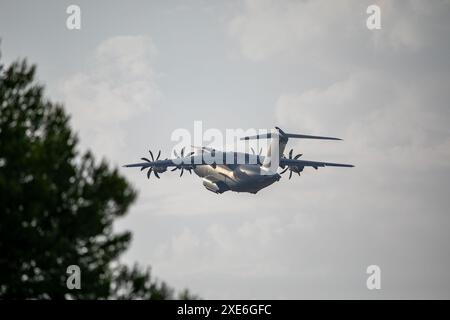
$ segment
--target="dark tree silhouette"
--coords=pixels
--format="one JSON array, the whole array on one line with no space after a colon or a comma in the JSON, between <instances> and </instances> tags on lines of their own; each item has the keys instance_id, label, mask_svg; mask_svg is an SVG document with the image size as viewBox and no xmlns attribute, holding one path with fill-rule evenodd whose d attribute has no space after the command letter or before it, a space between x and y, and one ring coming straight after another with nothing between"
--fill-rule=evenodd
<instances>
[{"instance_id":1,"label":"dark tree silhouette","mask_svg":"<svg viewBox=\"0 0 450 320\"><path fill-rule=\"evenodd\" d=\"M97 163L90 151L79 155L76 136L69 125L69 118L62 105L53 103L42 96L45 88L34 81L35 66L29 66L24 59L7 67L0 63L0 298L9 299L43 298L55 299L72 298L93 299L106 298L129 299L173 299L173 290L164 283L152 280L149 270L135 266L131 268L118 262L118 258L127 248L131 239L131 232L113 233L112 224L116 218L124 215L136 197L136 192L116 169L111 169L105 161ZM69 290L66 285L67 275L66 270L69 265L78 265L81 270L81 289ZM195 298L184 291L179 297L187 299Z\"/></svg>"}]
</instances>

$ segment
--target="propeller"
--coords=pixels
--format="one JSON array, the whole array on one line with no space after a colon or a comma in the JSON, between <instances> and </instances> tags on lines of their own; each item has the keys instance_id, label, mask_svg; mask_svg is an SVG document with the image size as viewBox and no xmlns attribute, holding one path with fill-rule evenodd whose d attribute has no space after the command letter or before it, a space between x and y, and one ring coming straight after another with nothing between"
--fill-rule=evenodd
<instances>
[{"instance_id":1,"label":"propeller","mask_svg":"<svg viewBox=\"0 0 450 320\"><path fill-rule=\"evenodd\" d=\"M292 175L293 172L298 174L300 177L300 172L304 171L303 170L303 167L291 166L287 166L284 170L280 172L280 174L284 174L288 169L290 171L289 175L289 179L291 179ZM294 157L292 157L293 155L293 149L291 149L288 154L288 159L292 159L296 160L302 156L302 154L298 154Z\"/></svg>"},{"instance_id":2,"label":"propeller","mask_svg":"<svg viewBox=\"0 0 450 320\"><path fill-rule=\"evenodd\" d=\"M174 152L175 157L180 158L188 157L192 156L195 152L191 152L186 155L186 156L184 155L185 147L183 147L180 152L180 156L175 149ZM174 171L178 169L182 170L181 171L180 174L180 178L183 174L185 168L191 175L192 173L192 168L188 167L186 167L186 168L180 165L175 167L170 171Z\"/></svg>"},{"instance_id":3,"label":"propeller","mask_svg":"<svg viewBox=\"0 0 450 320\"><path fill-rule=\"evenodd\" d=\"M159 179L160 177L158 173L158 172L161 173L167 170L168 169L164 168L149 167L148 171L147 172L147 178L149 179L152 172L153 172L155 176ZM151 161L147 158L146 157L142 157L141 160L143 160L147 162L154 162L158 160L161 154L161 150L159 150L158 154L155 160L153 154L150 149L149 152L149 153L152 160ZM146 167L142 167L141 170L142 172L145 168L146 170Z\"/></svg>"}]
</instances>

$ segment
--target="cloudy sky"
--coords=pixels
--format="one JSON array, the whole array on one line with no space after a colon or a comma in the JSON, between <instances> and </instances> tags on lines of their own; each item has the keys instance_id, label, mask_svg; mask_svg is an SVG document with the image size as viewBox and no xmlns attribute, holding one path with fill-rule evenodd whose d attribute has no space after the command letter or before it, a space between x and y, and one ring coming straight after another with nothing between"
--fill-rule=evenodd
<instances>
[{"instance_id":1,"label":"cloudy sky","mask_svg":"<svg viewBox=\"0 0 450 320\"><path fill-rule=\"evenodd\" d=\"M308 159L356 164L354 169L337 168L306 169L301 177L286 178L255 195L228 193L218 196L204 189L198 177L165 173L160 180L148 179L138 170L120 170L139 191L139 200L116 227L131 230L134 236L131 248L123 258L124 262L151 265L155 275L178 288L187 287L204 298L450 298L450 105L450 1L359 1L294 0L290 1L253 0L249 1L127 1L1 1L0 6L0 29L2 60L8 62L24 56L38 65L38 75L51 99L64 103L81 138L82 145L117 166L137 160L150 149L163 151L163 157L168 156L174 144L169 137L177 127L193 130L194 120L202 120L204 128L270 128L278 125L288 132L339 136L344 142L291 140L288 146ZM81 7L81 30L67 30L66 9L72 3ZM366 9L371 3L381 7L381 30L368 30ZM368 290L366 268L374 264L381 268L381 290Z\"/></svg>"}]
</instances>

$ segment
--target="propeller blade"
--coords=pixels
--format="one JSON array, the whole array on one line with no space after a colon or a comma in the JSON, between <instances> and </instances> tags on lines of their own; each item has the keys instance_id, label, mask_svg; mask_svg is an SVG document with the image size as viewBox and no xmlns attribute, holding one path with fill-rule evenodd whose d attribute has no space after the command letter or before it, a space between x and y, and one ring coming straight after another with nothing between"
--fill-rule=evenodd
<instances>
[{"instance_id":1,"label":"propeller blade","mask_svg":"<svg viewBox=\"0 0 450 320\"><path fill-rule=\"evenodd\" d=\"M160 179L160 177L157 172L158 171L154 171L155 176L159 179Z\"/></svg>"},{"instance_id":2,"label":"propeller blade","mask_svg":"<svg viewBox=\"0 0 450 320\"><path fill-rule=\"evenodd\" d=\"M184 171L183 166L181 169L180 177L183 175Z\"/></svg>"},{"instance_id":3,"label":"propeller blade","mask_svg":"<svg viewBox=\"0 0 450 320\"><path fill-rule=\"evenodd\" d=\"M184 154L185 148L184 146L181 150L181 157L184 157Z\"/></svg>"},{"instance_id":4,"label":"propeller blade","mask_svg":"<svg viewBox=\"0 0 450 320\"><path fill-rule=\"evenodd\" d=\"M154 160L154 158L152 152L149 150L150 155L152 159L153 162Z\"/></svg>"},{"instance_id":5,"label":"propeller blade","mask_svg":"<svg viewBox=\"0 0 450 320\"><path fill-rule=\"evenodd\" d=\"M289 179L291 179L292 175L292 170L290 170Z\"/></svg>"},{"instance_id":6,"label":"propeller blade","mask_svg":"<svg viewBox=\"0 0 450 320\"><path fill-rule=\"evenodd\" d=\"M156 160L158 160L161 154L161 150L159 150L158 155L157 154Z\"/></svg>"},{"instance_id":7,"label":"propeller blade","mask_svg":"<svg viewBox=\"0 0 450 320\"><path fill-rule=\"evenodd\" d=\"M193 152L191 152L186 156L189 157L195 154L195 152L191 151Z\"/></svg>"},{"instance_id":8,"label":"propeller blade","mask_svg":"<svg viewBox=\"0 0 450 320\"><path fill-rule=\"evenodd\" d=\"M253 147L251 147L252 154L255 155L255 149L254 151Z\"/></svg>"},{"instance_id":9,"label":"propeller blade","mask_svg":"<svg viewBox=\"0 0 450 320\"><path fill-rule=\"evenodd\" d=\"M189 168L187 169L190 174L192 174L192 170Z\"/></svg>"},{"instance_id":10,"label":"propeller blade","mask_svg":"<svg viewBox=\"0 0 450 320\"><path fill-rule=\"evenodd\" d=\"M149 180L150 176L151 172L152 172L152 168L150 168L147 173L147 177Z\"/></svg>"},{"instance_id":11,"label":"propeller blade","mask_svg":"<svg viewBox=\"0 0 450 320\"><path fill-rule=\"evenodd\" d=\"M280 172L280 174L284 174L289 168L290 167L286 167L285 169Z\"/></svg>"},{"instance_id":12,"label":"propeller blade","mask_svg":"<svg viewBox=\"0 0 450 320\"><path fill-rule=\"evenodd\" d=\"M296 160L302 156L304 154L298 154L293 158Z\"/></svg>"},{"instance_id":13,"label":"propeller blade","mask_svg":"<svg viewBox=\"0 0 450 320\"><path fill-rule=\"evenodd\" d=\"M292 148L289 152L289 159L292 159L293 151L293 150Z\"/></svg>"},{"instance_id":14,"label":"propeller blade","mask_svg":"<svg viewBox=\"0 0 450 320\"><path fill-rule=\"evenodd\" d=\"M298 176L301 176L300 172L298 170L297 172Z\"/></svg>"},{"instance_id":15,"label":"propeller blade","mask_svg":"<svg viewBox=\"0 0 450 320\"><path fill-rule=\"evenodd\" d=\"M173 172L174 171L178 169L179 168L175 167L171 170Z\"/></svg>"},{"instance_id":16,"label":"propeller blade","mask_svg":"<svg viewBox=\"0 0 450 320\"><path fill-rule=\"evenodd\" d=\"M152 162L147 158L143 157L143 158L140 159L145 161L149 162Z\"/></svg>"},{"instance_id":17,"label":"propeller blade","mask_svg":"<svg viewBox=\"0 0 450 320\"><path fill-rule=\"evenodd\" d=\"M174 150L174 154L177 159L179 157L177 152L174 148L173 152Z\"/></svg>"},{"instance_id":18,"label":"propeller blade","mask_svg":"<svg viewBox=\"0 0 450 320\"><path fill-rule=\"evenodd\" d=\"M146 167L142 166L140 170L141 171L142 171L148 167Z\"/></svg>"}]
</instances>

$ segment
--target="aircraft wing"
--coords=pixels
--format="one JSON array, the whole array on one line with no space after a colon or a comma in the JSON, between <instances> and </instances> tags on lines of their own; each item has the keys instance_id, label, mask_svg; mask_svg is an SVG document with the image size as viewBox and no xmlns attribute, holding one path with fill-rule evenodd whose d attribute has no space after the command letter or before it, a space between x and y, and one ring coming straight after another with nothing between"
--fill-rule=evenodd
<instances>
[{"instance_id":1,"label":"aircraft wing","mask_svg":"<svg viewBox=\"0 0 450 320\"><path fill-rule=\"evenodd\" d=\"M138 167L142 169L148 168L151 167L164 167L173 166L174 164L172 160L155 160L157 161L153 161L137 163L123 165L123 167Z\"/></svg>"},{"instance_id":2,"label":"aircraft wing","mask_svg":"<svg viewBox=\"0 0 450 320\"><path fill-rule=\"evenodd\" d=\"M195 166L204 165L206 164L202 158L203 157L190 156L190 155L186 157L173 159L158 160L160 154L158 154L157 160L153 159L152 153L152 162L147 158L141 158L144 162L129 164L124 165L123 167L138 167L142 171L148 169L147 173L147 177L150 178L152 171L156 177L160 179L159 174L165 172L168 167L175 167L170 171L181 170L180 176L182 176L185 169L186 170L191 173L191 170L195 168Z\"/></svg>"},{"instance_id":3,"label":"aircraft wing","mask_svg":"<svg viewBox=\"0 0 450 320\"><path fill-rule=\"evenodd\" d=\"M305 160L291 159L281 158L279 162L280 166L283 167L287 166L296 167L308 167L306 166L312 167L316 169L319 167L325 167L329 166L338 167L354 167L354 165L348 164L333 163L327 162L322 162Z\"/></svg>"},{"instance_id":4,"label":"aircraft wing","mask_svg":"<svg viewBox=\"0 0 450 320\"><path fill-rule=\"evenodd\" d=\"M217 151L213 148L203 146L199 147L201 146L195 146L193 145L191 146L192 148L193 149L201 151L206 151L210 152Z\"/></svg>"},{"instance_id":5,"label":"aircraft wing","mask_svg":"<svg viewBox=\"0 0 450 320\"><path fill-rule=\"evenodd\" d=\"M149 161L137 163L123 165L123 167L137 167L141 168L141 170L152 167L153 168L165 168L170 167L189 168L193 166L194 165L202 165L207 164L202 161L201 163L197 163L192 160L188 159L184 159L182 163L179 159L167 159L165 160L161 160Z\"/></svg>"}]
</instances>

